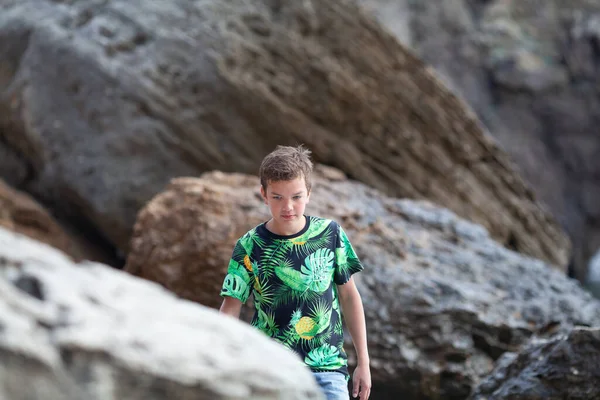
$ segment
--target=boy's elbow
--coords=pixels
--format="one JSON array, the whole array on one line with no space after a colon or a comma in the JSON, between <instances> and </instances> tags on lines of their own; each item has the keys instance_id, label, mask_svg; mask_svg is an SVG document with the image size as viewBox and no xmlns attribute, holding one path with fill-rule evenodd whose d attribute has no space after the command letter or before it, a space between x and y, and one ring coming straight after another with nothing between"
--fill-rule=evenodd
<instances>
[{"instance_id":1,"label":"boy's elbow","mask_svg":"<svg viewBox=\"0 0 600 400\"><path fill-rule=\"evenodd\" d=\"M357 288L353 278L351 277L347 282L341 285L337 285L337 290L340 297L359 297L360 299L360 295Z\"/></svg>"},{"instance_id":2,"label":"boy's elbow","mask_svg":"<svg viewBox=\"0 0 600 400\"><path fill-rule=\"evenodd\" d=\"M352 306L358 303L362 303L362 300L360 294L357 289L355 285L347 286L347 284L345 285L338 286L338 292L339 298L341 303L347 307Z\"/></svg>"}]
</instances>

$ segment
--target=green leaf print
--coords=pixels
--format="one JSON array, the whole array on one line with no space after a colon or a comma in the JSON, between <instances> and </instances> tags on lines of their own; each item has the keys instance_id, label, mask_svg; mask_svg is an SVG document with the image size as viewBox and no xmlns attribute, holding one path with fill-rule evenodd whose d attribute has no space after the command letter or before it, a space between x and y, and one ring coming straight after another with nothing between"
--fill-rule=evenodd
<instances>
[{"instance_id":1,"label":"green leaf print","mask_svg":"<svg viewBox=\"0 0 600 400\"><path fill-rule=\"evenodd\" d=\"M268 335L268 336L273 337L276 335L280 328L276 324L274 315L271 313L265 313L262 309L258 308L258 318L255 326Z\"/></svg>"},{"instance_id":2,"label":"green leaf print","mask_svg":"<svg viewBox=\"0 0 600 400\"><path fill-rule=\"evenodd\" d=\"M326 290L331 283L331 279L333 272L333 267L334 253L330 250L326 248L321 248L308 256L305 260L305 264L301 268L302 273L308 276L309 288L316 292L322 292Z\"/></svg>"},{"instance_id":3,"label":"green leaf print","mask_svg":"<svg viewBox=\"0 0 600 400\"><path fill-rule=\"evenodd\" d=\"M328 249L320 249L309 255L305 260L305 264L301 268L301 272L287 266L280 266L275 269L276 274L287 286L295 291L303 293L309 289L319 293L327 290L331 282L331 278L333 271L333 264L334 254Z\"/></svg>"},{"instance_id":4,"label":"green leaf print","mask_svg":"<svg viewBox=\"0 0 600 400\"><path fill-rule=\"evenodd\" d=\"M307 290L309 283L309 277L294 269L286 266L276 267L275 271L276 275L288 286L292 289L299 292L303 292Z\"/></svg>"},{"instance_id":5,"label":"green leaf print","mask_svg":"<svg viewBox=\"0 0 600 400\"><path fill-rule=\"evenodd\" d=\"M296 309L292 314L288 327L282 334L280 338L281 342L288 346L293 346L300 341L308 347L314 347L322 344L324 339L330 338L331 334L331 329L325 334L326 338L316 337L320 334L330 328L332 311L326 302L318 302L312 306L308 315L303 315L301 309Z\"/></svg>"},{"instance_id":6,"label":"green leaf print","mask_svg":"<svg viewBox=\"0 0 600 400\"><path fill-rule=\"evenodd\" d=\"M328 327L330 326L332 313L332 309L327 303L323 301L319 301L311 306L310 314L316 323L316 330L315 334L318 334L322 332Z\"/></svg>"},{"instance_id":7,"label":"green leaf print","mask_svg":"<svg viewBox=\"0 0 600 400\"><path fill-rule=\"evenodd\" d=\"M343 360L339 357L340 353L338 349L334 346L328 344L324 344L324 345L313 350L309 352L305 359L305 363L309 366L317 368L336 368L343 364Z\"/></svg>"},{"instance_id":8,"label":"green leaf print","mask_svg":"<svg viewBox=\"0 0 600 400\"><path fill-rule=\"evenodd\" d=\"M313 370L347 372L343 338L342 307L335 282L345 281L346 276L361 270L361 265L341 227L336 222L316 217L309 217L309 224L302 234L285 238L272 233L262 224L242 236L236 244L221 293L244 300L253 295L255 312L252 324L265 334L292 350Z\"/></svg>"},{"instance_id":9,"label":"green leaf print","mask_svg":"<svg viewBox=\"0 0 600 400\"><path fill-rule=\"evenodd\" d=\"M337 321L334 331L337 335L343 336L344 332L343 327L343 323L341 318L340 317Z\"/></svg>"},{"instance_id":10,"label":"green leaf print","mask_svg":"<svg viewBox=\"0 0 600 400\"><path fill-rule=\"evenodd\" d=\"M228 273L224 281L222 293L239 299L243 302L245 302L249 295L250 288L245 281L241 277L237 275L232 273Z\"/></svg>"},{"instance_id":11,"label":"green leaf print","mask_svg":"<svg viewBox=\"0 0 600 400\"><path fill-rule=\"evenodd\" d=\"M340 247L336 248L335 251L336 261L339 274L347 278L351 275L352 272L357 272L362 270L362 266L345 232L340 227L339 236L339 241Z\"/></svg>"},{"instance_id":12,"label":"green leaf print","mask_svg":"<svg viewBox=\"0 0 600 400\"><path fill-rule=\"evenodd\" d=\"M232 259L231 258L228 268L228 272L224 280L223 288L221 293L224 295L228 295L239 299L244 302L245 302L249 295L251 288L250 284L251 280L250 274L243 265Z\"/></svg>"},{"instance_id":13,"label":"green leaf print","mask_svg":"<svg viewBox=\"0 0 600 400\"><path fill-rule=\"evenodd\" d=\"M309 290L301 291L297 291L293 289L286 285L279 285L275 290L273 298L272 306L279 306L284 304L301 303L311 303L318 299L320 294Z\"/></svg>"},{"instance_id":14,"label":"green leaf print","mask_svg":"<svg viewBox=\"0 0 600 400\"><path fill-rule=\"evenodd\" d=\"M333 235L333 231L329 225L323 225L315 222L316 226L312 226L306 233L299 237L292 240L293 246L291 250L299 257L302 255L307 255L314 252L320 248L327 247L331 240Z\"/></svg>"},{"instance_id":15,"label":"green leaf print","mask_svg":"<svg viewBox=\"0 0 600 400\"><path fill-rule=\"evenodd\" d=\"M323 233L322 236L328 239L332 232L331 227L330 229L331 220L322 219L318 218L311 218L309 229L304 233L300 236L293 240L298 243L307 242L311 239L315 238Z\"/></svg>"},{"instance_id":16,"label":"green leaf print","mask_svg":"<svg viewBox=\"0 0 600 400\"><path fill-rule=\"evenodd\" d=\"M263 248L262 265L262 272L266 277L270 277L274 270L279 266L283 265L287 266L293 264L287 258L290 249L293 245L290 241L282 240L277 240Z\"/></svg>"},{"instance_id":17,"label":"green leaf print","mask_svg":"<svg viewBox=\"0 0 600 400\"><path fill-rule=\"evenodd\" d=\"M341 269L342 268L347 265L347 256L345 247L343 244L343 240L342 243L342 247L336 248L335 253L336 251L336 260Z\"/></svg>"},{"instance_id":18,"label":"green leaf print","mask_svg":"<svg viewBox=\"0 0 600 400\"><path fill-rule=\"evenodd\" d=\"M255 245L262 249L265 245L265 241L257 233L255 229L250 231L240 239L240 242L247 254L252 254L253 249Z\"/></svg>"},{"instance_id":19,"label":"green leaf print","mask_svg":"<svg viewBox=\"0 0 600 400\"><path fill-rule=\"evenodd\" d=\"M296 331L301 338L307 340L313 339L317 335L321 333L330 326L330 323L332 311L326 303L322 302L319 302L314 305L309 315L307 316L303 316L295 325Z\"/></svg>"},{"instance_id":20,"label":"green leaf print","mask_svg":"<svg viewBox=\"0 0 600 400\"><path fill-rule=\"evenodd\" d=\"M329 326L325 331L315 337L309 344L311 348L317 347L321 346L326 343L330 344L330 341L334 332L333 331L333 327Z\"/></svg>"},{"instance_id":21,"label":"green leaf print","mask_svg":"<svg viewBox=\"0 0 600 400\"><path fill-rule=\"evenodd\" d=\"M258 304L263 305L268 307L272 306L274 298L274 294L272 289L272 285L270 284L268 280L259 280L259 278L255 276L255 281L253 286L254 288L254 294L255 300Z\"/></svg>"},{"instance_id":22,"label":"green leaf print","mask_svg":"<svg viewBox=\"0 0 600 400\"><path fill-rule=\"evenodd\" d=\"M339 305L339 301L338 299L339 295L338 293L337 286L334 285L333 289L334 295L332 301L332 308L338 312L339 315L339 309L340 309Z\"/></svg>"}]
</instances>

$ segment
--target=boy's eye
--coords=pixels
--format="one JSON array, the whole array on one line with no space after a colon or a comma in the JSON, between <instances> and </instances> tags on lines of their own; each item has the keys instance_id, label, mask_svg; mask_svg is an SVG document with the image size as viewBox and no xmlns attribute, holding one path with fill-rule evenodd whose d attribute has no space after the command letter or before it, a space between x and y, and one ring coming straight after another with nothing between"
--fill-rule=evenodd
<instances>
[{"instance_id":1,"label":"boy's eye","mask_svg":"<svg viewBox=\"0 0 600 400\"><path fill-rule=\"evenodd\" d=\"M273 199L278 200L282 198L279 196L273 196Z\"/></svg>"},{"instance_id":2,"label":"boy's eye","mask_svg":"<svg viewBox=\"0 0 600 400\"><path fill-rule=\"evenodd\" d=\"M296 200L301 198L301 196L297 195L299 196L295 196L292 198Z\"/></svg>"}]
</instances>

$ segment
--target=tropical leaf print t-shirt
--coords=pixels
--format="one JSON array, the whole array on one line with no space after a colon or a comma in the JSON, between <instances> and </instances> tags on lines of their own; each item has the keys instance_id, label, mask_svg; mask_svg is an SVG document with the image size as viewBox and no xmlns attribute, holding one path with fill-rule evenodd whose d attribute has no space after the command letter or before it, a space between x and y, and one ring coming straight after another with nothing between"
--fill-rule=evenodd
<instances>
[{"instance_id":1,"label":"tropical leaf print t-shirt","mask_svg":"<svg viewBox=\"0 0 600 400\"><path fill-rule=\"evenodd\" d=\"M334 221L307 215L305 227L295 235L281 236L270 232L263 223L245 234L236 243L220 295L234 297L245 303L250 294L254 294L255 314L251 323L269 336L296 352L313 371L338 371L348 376L347 359L343 347L343 328L337 286L347 283L351 275L363 269L343 229Z\"/></svg>"}]
</instances>

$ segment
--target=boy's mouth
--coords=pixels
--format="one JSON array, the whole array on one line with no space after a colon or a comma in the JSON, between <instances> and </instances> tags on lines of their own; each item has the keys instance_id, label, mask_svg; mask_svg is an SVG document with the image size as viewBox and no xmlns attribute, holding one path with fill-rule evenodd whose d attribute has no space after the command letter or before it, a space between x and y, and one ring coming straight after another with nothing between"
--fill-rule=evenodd
<instances>
[{"instance_id":1,"label":"boy's mouth","mask_svg":"<svg viewBox=\"0 0 600 400\"><path fill-rule=\"evenodd\" d=\"M282 215L282 218L286 220L290 220L296 217L294 216L296 215Z\"/></svg>"}]
</instances>

